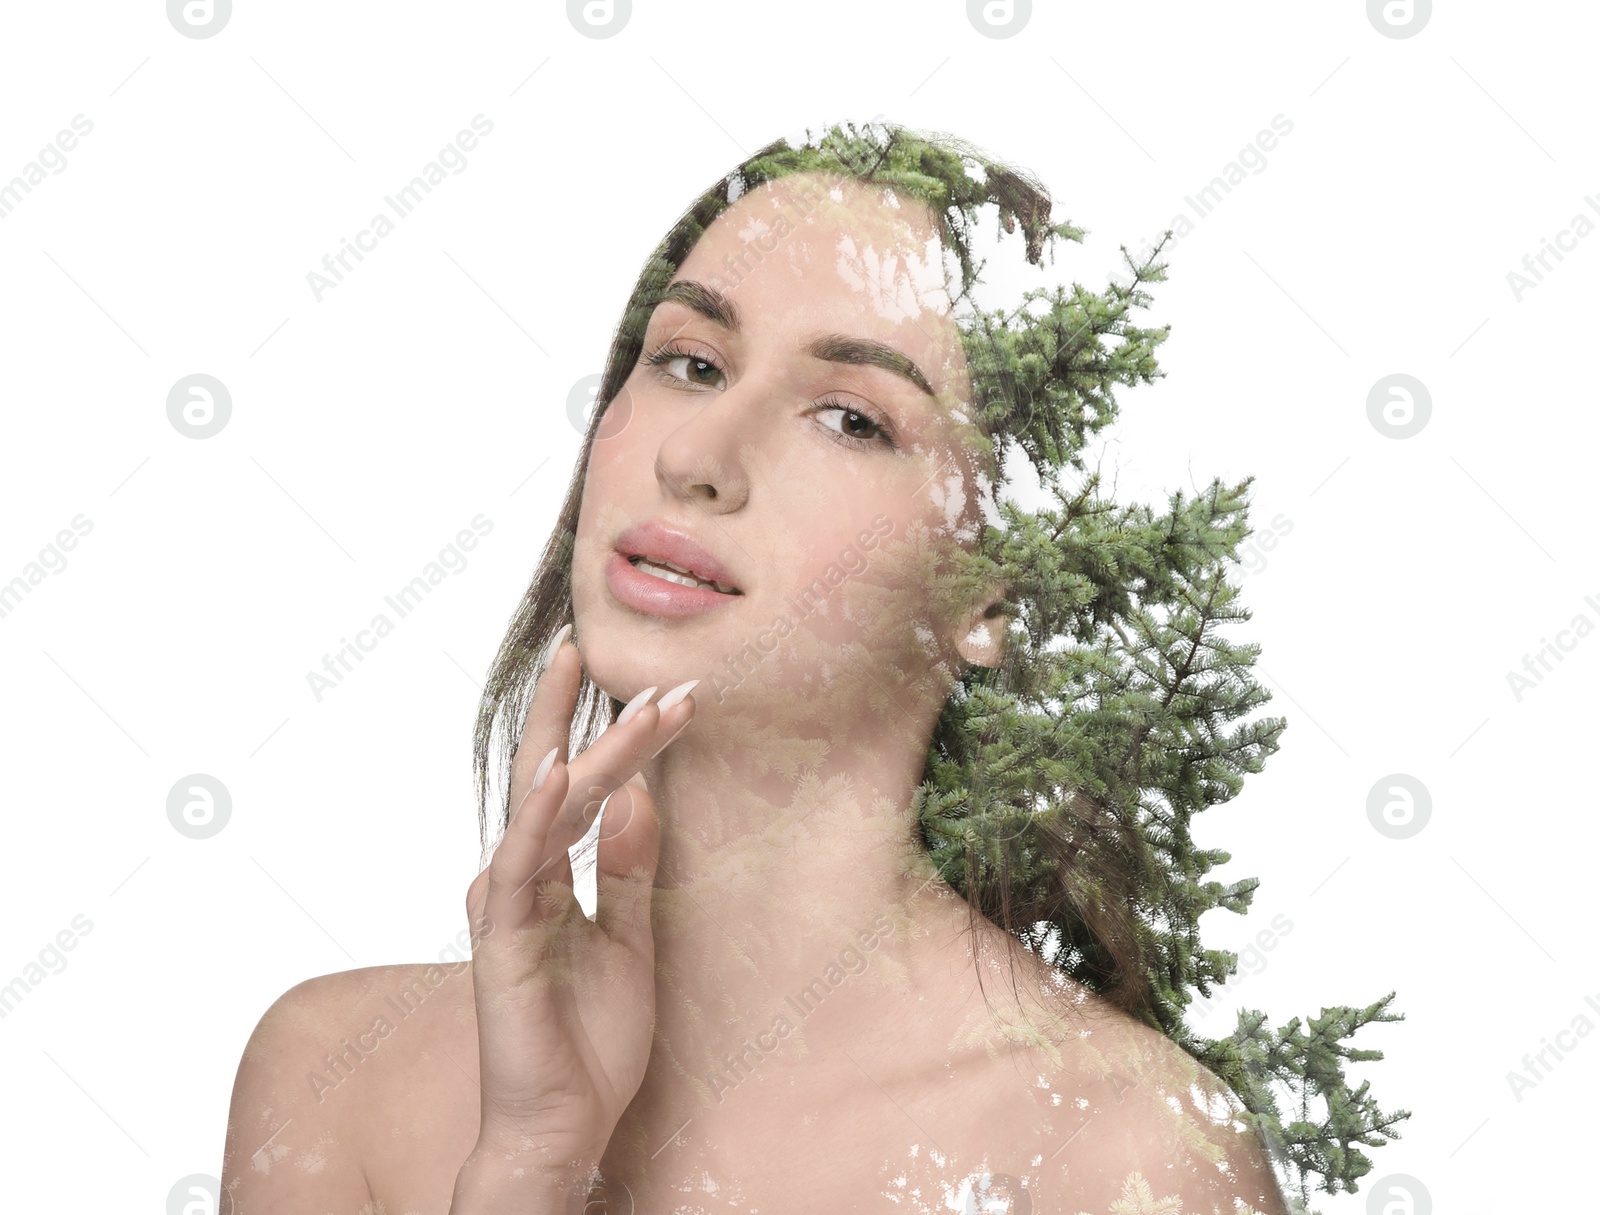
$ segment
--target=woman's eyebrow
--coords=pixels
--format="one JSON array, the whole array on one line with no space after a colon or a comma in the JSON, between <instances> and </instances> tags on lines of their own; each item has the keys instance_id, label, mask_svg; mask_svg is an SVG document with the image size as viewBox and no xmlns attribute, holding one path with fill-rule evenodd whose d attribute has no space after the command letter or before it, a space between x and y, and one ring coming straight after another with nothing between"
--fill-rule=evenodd
<instances>
[{"instance_id":1,"label":"woman's eyebrow","mask_svg":"<svg viewBox=\"0 0 1600 1215\"><path fill-rule=\"evenodd\" d=\"M827 333L811 342L806 351L812 356L825 361L878 367L905 378L927 396L936 396L924 374L908 356L888 344L871 339ZM664 289L660 302L672 301L682 304L733 333L740 332L741 324L739 314L732 300L716 289L692 280L675 280Z\"/></svg>"},{"instance_id":2,"label":"woman's eyebrow","mask_svg":"<svg viewBox=\"0 0 1600 1215\"><path fill-rule=\"evenodd\" d=\"M873 366L889 371L906 379L929 397L936 396L928 381L916 364L905 354L891 346L876 340L828 333L816 339L806 348L813 357L832 362Z\"/></svg>"},{"instance_id":3,"label":"woman's eyebrow","mask_svg":"<svg viewBox=\"0 0 1600 1215\"><path fill-rule=\"evenodd\" d=\"M688 307L733 333L740 333L741 323L738 312L732 300L720 291L692 280L675 280L664 289L659 302L677 302Z\"/></svg>"}]
</instances>

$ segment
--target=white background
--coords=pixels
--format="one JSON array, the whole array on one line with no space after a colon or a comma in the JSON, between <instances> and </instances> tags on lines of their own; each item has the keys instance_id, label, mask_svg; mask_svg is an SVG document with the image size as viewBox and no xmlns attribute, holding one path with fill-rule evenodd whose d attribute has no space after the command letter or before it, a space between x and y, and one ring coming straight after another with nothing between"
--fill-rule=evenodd
<instances>
[{"instance_id":1,"label":"white background","mask_svg":"<svg viewBox=\"0 0 1600 1215\"><path fill-rule=\"evenodd\" d=\"M1217 876L1263 879L1250 917L1208 916L1209 941L1238 949L1279 914L1293 924L1237 997L1280 1020L1397 991L1405 1021L1359 1035L1387 1059L1354 1067L1387 1107L1414 1111L1373 1171L1416 1178L1441 1213L1553 1208L1582 1197L1600 1034L1587 1038L1519 1102L1506 1075L1600 996L1593 938L1593 699L1600 635L1586 637L1519 703L1505 675L1581 613L1600 626L1592 486L1596 396L1590 371L1600 234L1586 238L1518 301L1505 277L1600 193L1591 71L1600 20L1587 5L1442 4L1414 38L1380 36L1360 2L1042 4L1014 37L981 37L960 2L755 4L640 1L614 38L581 37L560 4L239 3L216 37L180 37L155 0L7 7L0 36L0 182L17 173L80 112L94 129L0 224L4 439L0 453L0 582L16 576L80 513L94 529L0 624L6 840L0 983L11 980L79 913L94 929L0 1024L9 1210L43 1209L69 1192L96 1209L159 1213L179 1176L218 1171L232 1074L252 1025L277 994L311 974L438 956L462 928L461 898L478 860L468 741L482 676L547 536L579 446L566 394L600 366L626 294L653 244L698 192L763 143L809 125L874 117L955 133L1036 172L1089 237L1050 273L1098 285L1280 113L1294 130L1173 252L1149 319L1174 325L1158 384L1128 392L1104 451L1123 501L1255 475L1253 523L1292 525L1245 583L1261 677L1288 723L1282 749L1234 802L1203 815L1196 833L1235 857ZM305 678L481 512L494 527L468 560L320 703ZM305 277L480 112L494 132L320 303ZM168 789L198 771L227 785L233 816L213 839L185 839L166 820ZM1389 773L1410 774L1432 794L1432 819L1412 839L1387 839L1367 819L1368 790ZM227 384L233 415L215 438L191 440L167 421L167 390L196 371ZM1394 371L1427 385L1433 415L1416 437L1388 438L1367 417L1368 389ZM1367 1211L1370 1187L1317 1201L1325 1212Z\"/></svg>"}]
</instances>

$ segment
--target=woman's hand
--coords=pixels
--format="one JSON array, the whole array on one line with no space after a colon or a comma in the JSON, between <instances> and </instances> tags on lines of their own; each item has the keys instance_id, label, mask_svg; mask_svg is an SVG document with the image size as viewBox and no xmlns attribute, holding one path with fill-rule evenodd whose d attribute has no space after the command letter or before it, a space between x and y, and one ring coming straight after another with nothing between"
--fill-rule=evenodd
<instances>
[{"instance_id":1,"label":"woman's hand","mask_svg":"<svg viewBox=\"0 0 1600 1215\"><path fill-rule=\"evenodd\" d=\"M669 708L647 702L653 687L569 766L563 761L581 679L581 658L563 633L535 691L512 767L510 793L511 821L489 864L468 889L467 906L474 937L473 976L480 1059L481 1115L477 1145L458 1178L457 1199L470 1190L557 1196L593 1170L623 1112L641 1085L652 1045L656 981L650 911L658 844L655 806L638 769L687 725L695 710L685 685ZM606 798L613 793L597 848L597 918L590 922L575 897L567 849L585 834Z\"/></svg>"}]
</instances>

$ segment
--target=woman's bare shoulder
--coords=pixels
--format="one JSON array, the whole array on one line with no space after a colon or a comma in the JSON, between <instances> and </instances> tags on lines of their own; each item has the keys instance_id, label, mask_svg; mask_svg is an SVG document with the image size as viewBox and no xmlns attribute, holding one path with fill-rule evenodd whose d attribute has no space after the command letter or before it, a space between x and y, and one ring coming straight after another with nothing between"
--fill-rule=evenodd
<instances>
[{"instance_id":1,"label":"woman's bare shoulder","mask_svg":"<svg viewBox=\"0 0 1600 1215\"><path fill-rule=\"evenodd\" d=\"M244 1049L233 1090L223 1180L238 1201L248 1197L262 1205L298 1209L293 1203L308 1199L336 1209L358 1210L372 1197L367 1190L368 1167L390 1155L408 1108L431 1107L439 1116L469 1120L463 1134L475 1132L477 1053L470 962L386 965L326 974L298 983L279 996L260 1018Z\"/></svg>"},{"instance_id":2,"label":"woman's bare shoulder","mask_svg":"<svg viewBox=\"0 0 1600 1215\"><path fill-rule=\"evenodd\" d=\"M1274 1170L1241 1100L1229 1085L1164 1032L1040 962L1034 966L1038 1000L1030 1005L1026 1026L1034 1034L1027 1057L1037 1064L1038 1087L1049 1111L1042 1125L1057 1146L1046 1169L1060 1169L1063 1194L1081 1195L1088 1210L1146 1209L1140 1205L1174 1198L1185 1212L1248 1211L1277 1215L1287 1209ZM1146 1196L1146 1185L1165 1190Z\"/></svg>"},{"instance_id":3,"label":"woman's bare shoulder","mask_svg":"<svg viewBox=\"0 0 1600 1215\"><path fill-rule=\"evenodd\" d=\"M454 1027L474 1031L470 960L453 963L392 964L331 973L308 979L283 992L263 1014L246 1048L246 1061L258 1052L279 1053L290 1047L299 1055L318 1047L337 1060L349 1044L365 1054L373 1054L366 1041L374 1037L386 1041L402 1023L444 1030Z\"/></svg>"},{"instance_id":4,"label":"woman's bare shoulder","mask_svg":"<svg viewBox=\"0 0 1600 1215\"><path fill-rule=\"evenodd\" d=\"M476 1033L470 960L449 964L393 964L332 973L306 980L285 992L264 1013L246 1048L240 1074L252 1065L270 1070L279 1089L294 1088L315 1106L326 1106L336 1091L381 1100L394 1082L413 1089L446 1060L457 1061L472 1077L476 1076Z\"/></svg>"},{"instance_id":5,"label":"woman's bare shoulder","mask_svg":"<svg viewBox=\"0 0 1600 1215\"><path fill-rule=\"evenodd\" d=\"M1145 1209L1149 1203L1176 1199L1182 1211L1281 1214L1288 1208L1263 1143L1252 1127L1245 1107L1230 1085L1163 1032L1115 1009L1107 1012L1096 1057L1103 1064L1111 1099L1101 1102L1096 1112L1102 1193L1108 1209Z\"/></svg>"}]
</instances>

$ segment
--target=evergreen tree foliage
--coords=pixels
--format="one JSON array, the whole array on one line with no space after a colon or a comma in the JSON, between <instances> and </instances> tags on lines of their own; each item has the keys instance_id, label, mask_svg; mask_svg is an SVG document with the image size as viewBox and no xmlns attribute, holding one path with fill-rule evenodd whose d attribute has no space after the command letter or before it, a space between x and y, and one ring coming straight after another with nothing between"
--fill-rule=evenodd
<instances>
[{"instance_id":1,"label":"evergreen tree foliage","mask_svg":"<svg viewBox=\"0 0 1600 1215\"><path fill-rule=\"evenodd\" d=\"M1202 944L1199 920L1208 909L1246 913L1260 881L1208 878L1231 854L1194 845L1193 816L1234 797L1279 745L1284 719L1250 715L1271 697L1251 676L1260 647L1228 639L1223 631L1251 618L1230 575L1247 535L1250 478L1171 496L1160 509L1110 501L1084 460L1087 444L1118 415L1114 391L1161 377L1155 354L1170 329L1138 327L1130 315L1151 303L1146 285L1164 280L1168 234L1141 262L1122 249L1127 272L1098 292L1080 286L1030 289L1012 311L971 310L960 321L986 468L999 469L1013 446L1024 454L1055 503L1032 511L995 496L999 519L951 581L970 588L997 577L1006 588L1007 652L1000 668L973 667L957 683L936 731L916 805L926 843L942 875L984 912L1053 964L1162 1032L1232 1086L1305 1210L1312 1191L1352 1193L1373 1164L1361 1148L1382 1146L1409 1113L1380 1110L1365 1081L1352 1089L1344 1064L1383 1058L1347 1043L1366 1024L1403 1019L1389 1009L1395 993L1361 1007L1337 1006L1273 1029L1259 1010L1241 1010L1231 1035L1208 1039L1186 1024L1185 1009L1237 971L1238 955ZM969 304L982 268L970 249L982 207L995 207L1002 232L1021 232L1026 260L1038 266L1059 241L1082 242L1082 229L1050 220L1050 195L1032 178L951 137L882 124L832 128L796 147L777 142L753 156L690 216L676 243L684 248L745 188L795 172L835 173L882 185L930 206L954 266L952 295Z\"/></svg>"}]
</instances>

